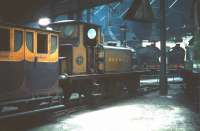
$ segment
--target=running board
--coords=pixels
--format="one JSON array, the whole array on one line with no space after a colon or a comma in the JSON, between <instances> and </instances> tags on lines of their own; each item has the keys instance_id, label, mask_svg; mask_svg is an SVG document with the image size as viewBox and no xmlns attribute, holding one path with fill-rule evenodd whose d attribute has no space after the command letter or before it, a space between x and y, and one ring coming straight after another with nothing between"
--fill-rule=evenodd
<instances>
[{"instance_id":1,"label":"running board","mask_svg":"<svg viewBox=\"0 0 200 131\"><path fill-rule=\"evenodd\" d=\"M11 118L15 118L24 116L31 115L35 113L40 113L46 111L54 111L63 109L66 107L63 105L59 105L50 107L47 108L39 109L31 111L21 112L12 114L4 115L0 116L0 120L8 119Z\"/></svg>"}]
</instances>

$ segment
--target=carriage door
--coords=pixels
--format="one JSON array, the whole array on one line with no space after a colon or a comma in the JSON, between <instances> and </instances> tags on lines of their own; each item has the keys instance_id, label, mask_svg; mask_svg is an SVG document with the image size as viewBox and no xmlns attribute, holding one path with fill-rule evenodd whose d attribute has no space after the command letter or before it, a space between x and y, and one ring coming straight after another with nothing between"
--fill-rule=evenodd
<instances>
[{"instance_id":1,"label":"carriage door","mask_svg":"<svg viewBox=\"0 0 200 131\"><path fill-rule=\"evenodd\" d=\"M25 85L27 89L28 95L32 95L32 90L31 90L33 87L33 83L34 85L33 81L34 77L33 79L32 75L34 71L35 63L35 35L36 33L34 31L30 30L26 30L25 33L25 60L24 64L25 66L24 65L25 71L25 84L27 85Z\"/></svg>"},{"instance_id":2,"label":"carriage door","mask_svg":"<svg viewBox=\"0 0 200 131\"><path fill-rule=\"evenodd\" d=\"M45 91L45 87L46 88L49 86L46 84L49 76L48 75L48 69L52 68L50 67L48 67L49 57L49 53L48 55L49 50L49 46L48 44L49 38L47 33L42 33L29 30L31 31L26 31L26 43L25 56L26 60L25 64L26 80L27 87L31 90L34 95L41 90Z\"/></svg>"},{"instance_id":3,"label":"carriage door","mask_svg":"<svg viewBox=\"0 0 200 131\"><path fill-rule=\"evenodd\" d=\"M35 47L36 47L35 53L34 64L33 68L34 68L32 76L34 79L33 78L34 86L35 86L34 89L39 90L43 90L44 92L49 89L51 85L50 84L52 81L51 77L52 79L53 75L51 73L53 70L53 68L51 72L52 64L49 60L49 39L50 35L48 33L44 32L37 32L36 37L36 43Z\"/></svg>"}]
</instances>

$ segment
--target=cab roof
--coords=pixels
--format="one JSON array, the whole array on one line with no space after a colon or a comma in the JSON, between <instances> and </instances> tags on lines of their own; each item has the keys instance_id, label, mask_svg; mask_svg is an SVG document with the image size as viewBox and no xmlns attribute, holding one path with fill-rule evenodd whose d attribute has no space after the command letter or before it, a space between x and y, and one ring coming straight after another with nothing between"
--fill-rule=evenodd
<instances>
[{"instance_id":1,"label":"cab roof","mask_svg":"<svg viewBox=\"0 0 200 131\"><path fill-rule=\"evenodd\" d=\"M62 21L57 21L53 23L49 24L51 25L55 25L64 24L78 24L89 25L99 27L101 26L94 24L80 21L74 20L60 20Z\"/></svg>"}]
</instances>

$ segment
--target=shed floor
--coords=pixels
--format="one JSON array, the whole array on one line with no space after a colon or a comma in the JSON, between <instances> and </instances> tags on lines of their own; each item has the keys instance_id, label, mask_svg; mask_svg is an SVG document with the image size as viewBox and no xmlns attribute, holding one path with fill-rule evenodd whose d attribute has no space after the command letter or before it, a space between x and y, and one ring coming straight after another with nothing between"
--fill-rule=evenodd
<instances>
[{"instance_id":1,"label":"shed floor","mask_svg":"<svg viewBox=\"0 0 200 131\"><path fill-rule=\"evenodd\" d=\"M127 100L123 100L119 102L98 107L94 109L89 109L66 115L60 115L63 117L55 117L52 113L45 117L41 116L37 119L33 117L27 120L16 120L12 123L9 122L5 125L8 125L8 129L0 126L0 131L200 131L200 119L198 114L192 111L184 97L183 90L180 84L171 84L169 88L169 95L164 97L159 95L159 92L150 93L143 96L138 97ZM48 117L50 115L50 121Z\"/></svg>"},{"instance_id":2,"label":"shed floor","mask_svg":"<svg viewBox=\"0 0 200 131\"><path fill-rule=\"evenodd\" d=\"M99 109L81 112L72 114L64 118L60 118L56 122L49 124L44 125L30 129L30 131L200 131L199 124L199 116L189 108L185 102L184 102L182 89L180 85L176 84L177 85L170 85L169 90L169 95L165 97L159 95L159 92L150 93L150 94L133 99L127 100L107 106L100 107Z\"/></svg>"}]
</instances>

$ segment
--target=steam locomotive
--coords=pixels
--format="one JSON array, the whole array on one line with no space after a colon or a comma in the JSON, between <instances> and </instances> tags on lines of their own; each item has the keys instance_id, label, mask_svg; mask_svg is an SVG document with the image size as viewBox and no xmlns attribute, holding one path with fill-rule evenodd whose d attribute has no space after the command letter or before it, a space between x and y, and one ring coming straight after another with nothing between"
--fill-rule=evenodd
<instances>
[{"instance_id":1,"label":"steam locomotive","mask_svg":"<svg viewBox=\"0 0 200 131\"><path fill-rule=\"evenodd\" d=\"M61 21L53 24L51 26L53 29L61 31L60 40L60 77L60 84L64 92L65 100L69 100L73 92L75 92L81 96L85 96L88 98L102 94L104 94L104 97L120 97L121 94L126 93L132 94L136 93L137 87L139 84L139 76L138 72L132 70L132 66L134 62L132 59L134 54L133 49L125 47L106 46L102 44L100 27L93 24L89 24L81 22L73 21Z\"/></svg>"},{"instance_id":2,"label":"steam locomotive","mask_svg":"<svg viewBox=\"0 0 200 131\"><path fill-rule=\"evenodd\" d=\"M145 47L140 47L136 49L136 60L137 70L159 70L160 68L160 61L159 61L161 53L160 49L155 46L155 44L152 44L152 45ZM185 51L181 46L180 48L180 44L177 44L167 52L167 61L168 69L171 70L183 69L184 68L185 60Z\"/></svg>"},{"instance_id":3,"label":"steam locomotive","mask_svg":"<svg viewBox=\"0 0 200 131\"><path fill-rule=\"evenodd\" d=\"M173 46L173 48L169 50L168 55L168 68L171 69L182 69L184 68L185 60L185 54L186 54L184 49L180 47L180 44L176 44L174 48Z\"/></svg>"},{"instance_id":4,"label":"steam locomotive","mask_svg":"<svg viewBox=\"0 0 200 131\"><path fill-rule=\"evenodd\" d=\"M161 51L159 51L161 50L154 45L156 44L152 44L152 45L145 47L140 47L136 49L136 57L137 65L137 69L142 70L159 70L160 64L159 60Z\"/></svg>"}]
</instances>

